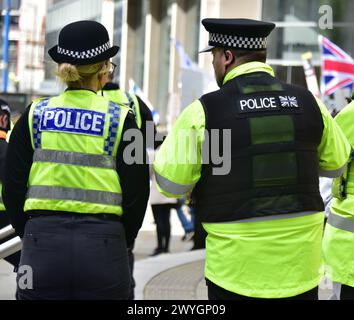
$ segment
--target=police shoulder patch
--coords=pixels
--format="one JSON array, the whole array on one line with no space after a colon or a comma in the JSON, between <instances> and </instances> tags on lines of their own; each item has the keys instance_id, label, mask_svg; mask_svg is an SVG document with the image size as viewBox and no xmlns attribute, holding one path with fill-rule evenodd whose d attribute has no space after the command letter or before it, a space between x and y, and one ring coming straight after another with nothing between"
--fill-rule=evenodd
<instances>
[{"instance_id":1,"label":"police shoulder patch","mask_svg":"<svg viewBox=\"0 0 354 320\"><path fill-rule=\"evenodd\" d=\"M240 114L248 113L271 112L281 111L282 112L301 112L301 107L296 96L292 95L286 95L284 92L282 95L278 94L267 94L249 95L237 98L236 104L237 112Z\"/></svg>"}]
</instances>

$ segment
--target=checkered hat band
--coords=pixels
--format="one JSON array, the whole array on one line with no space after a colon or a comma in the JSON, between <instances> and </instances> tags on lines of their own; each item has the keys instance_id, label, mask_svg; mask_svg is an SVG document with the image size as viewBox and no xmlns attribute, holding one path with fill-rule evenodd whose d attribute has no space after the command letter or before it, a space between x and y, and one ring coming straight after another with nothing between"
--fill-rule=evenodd
<instances>
[{"instance_id":1,"label":"checkered hat band","mask_svg":"<svg viewBox=\"0 0 354 320\"><path fill-rule=\"evenodd\" d=\"M233 48L246 49L252 49L257 50L266 49L267 38L266 37L262 38L244 37L240 37L231 35L227 35L214 33L210 33L209 36L209 45L213 45L215 46L220 45Z\"/></svg>"},{"instance_id":2,"label":"checkered hat band","mask_svg":"<svg viewBox=\"0 0 354 320\"><path fill-rule=\"evenodd\" d=\"M103 53L110 48L110 44L111 43L107 42L106 43L98 47L84 51L74 51L62 48L58 46L57 50L59 54L61 54L79 59L86 59L95 57Z\"/></svg>"}]
</instances>

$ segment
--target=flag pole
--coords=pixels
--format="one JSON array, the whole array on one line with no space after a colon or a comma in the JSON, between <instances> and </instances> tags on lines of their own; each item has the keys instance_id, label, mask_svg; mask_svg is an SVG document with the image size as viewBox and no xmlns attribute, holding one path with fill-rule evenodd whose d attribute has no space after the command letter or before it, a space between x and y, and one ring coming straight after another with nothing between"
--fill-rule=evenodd
<instances>
[{"instance_id":1,"label":"flag pole","mask_svg":"<svg viewBox=\"0 0 354 320\"><path fill-rule=\"evenodd\" d=\"M315 71L315 69L312 63L312 54L311 52L307 52L303 54L302 53L301 58L302 58L304 71L307 85L308 89L312 92L312 94L318 98L322 97L321 96Z\"/></svg>"},{"instance_id":2,"label":"flag pole","mask_svg":"<svg viewBox=\"0 0 354 320\"><path fill-rule=\"evenodd\" d=\"M10 17L10 0L6 0L5 2L4 17L4 21L3 42L3 61L2 82L2 92L5 93L7 92L8 80L8 71L9 55L8 57L9 49L9 39Z\"/></svg>"}]
</instances>

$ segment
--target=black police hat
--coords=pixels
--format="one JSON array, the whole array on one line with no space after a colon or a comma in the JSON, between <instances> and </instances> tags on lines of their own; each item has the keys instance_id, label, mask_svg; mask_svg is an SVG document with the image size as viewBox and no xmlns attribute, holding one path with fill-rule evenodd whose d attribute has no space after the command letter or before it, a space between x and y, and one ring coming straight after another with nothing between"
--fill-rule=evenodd
<instances>
[{"instance_id":1,"label":"black police hat","mask_svg":"<svg viewBox=\"0 0 354 320\"><path fill-rule=\"evenodd\" d=\"M53 60L58 63L69 63L75 65L85 65L92 64L106 60L117 54L119 47L115 46L110 47L109 37L106 28L101 24L95 21L88 21L84 20L71 23L62 28L59 34L58 44L50 49L49 49L48 53Z\"/></svg>"},{"instance_id":2,"label":"black police hat","mask_svg":"<svg viewBox=\"0 0 354 320\"><path fill-rule=\"evenodd\" d=\"M210 51L215 47L221 47L254 51L266 49L266 44L267 40L266 38L274 28L276 24L267 22L249 19L223 19L207 18L202 20L202 24L209 33L209 46L199 52L206 52Z\"/></svg>"}]
</instances>

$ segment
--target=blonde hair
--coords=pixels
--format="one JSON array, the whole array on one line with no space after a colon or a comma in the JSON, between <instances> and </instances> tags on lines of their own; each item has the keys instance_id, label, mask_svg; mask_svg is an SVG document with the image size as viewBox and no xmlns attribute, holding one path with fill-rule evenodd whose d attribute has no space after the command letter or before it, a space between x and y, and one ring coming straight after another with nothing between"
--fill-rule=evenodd
<instances>
[{"instance_id":1,"label":"blonde hair","mask_svg":"<svg viewBox=\"0 0 354 320\"><path fill-rule=\"evenodd\" d=\"M63 63L59 64L55 74L66 84L71 83L76 83L74 82L89 80L94 74L99 73L105 73L109 67L106 61L88 65L74 65L67 63Z\"/></svg>"}]
</instances>

